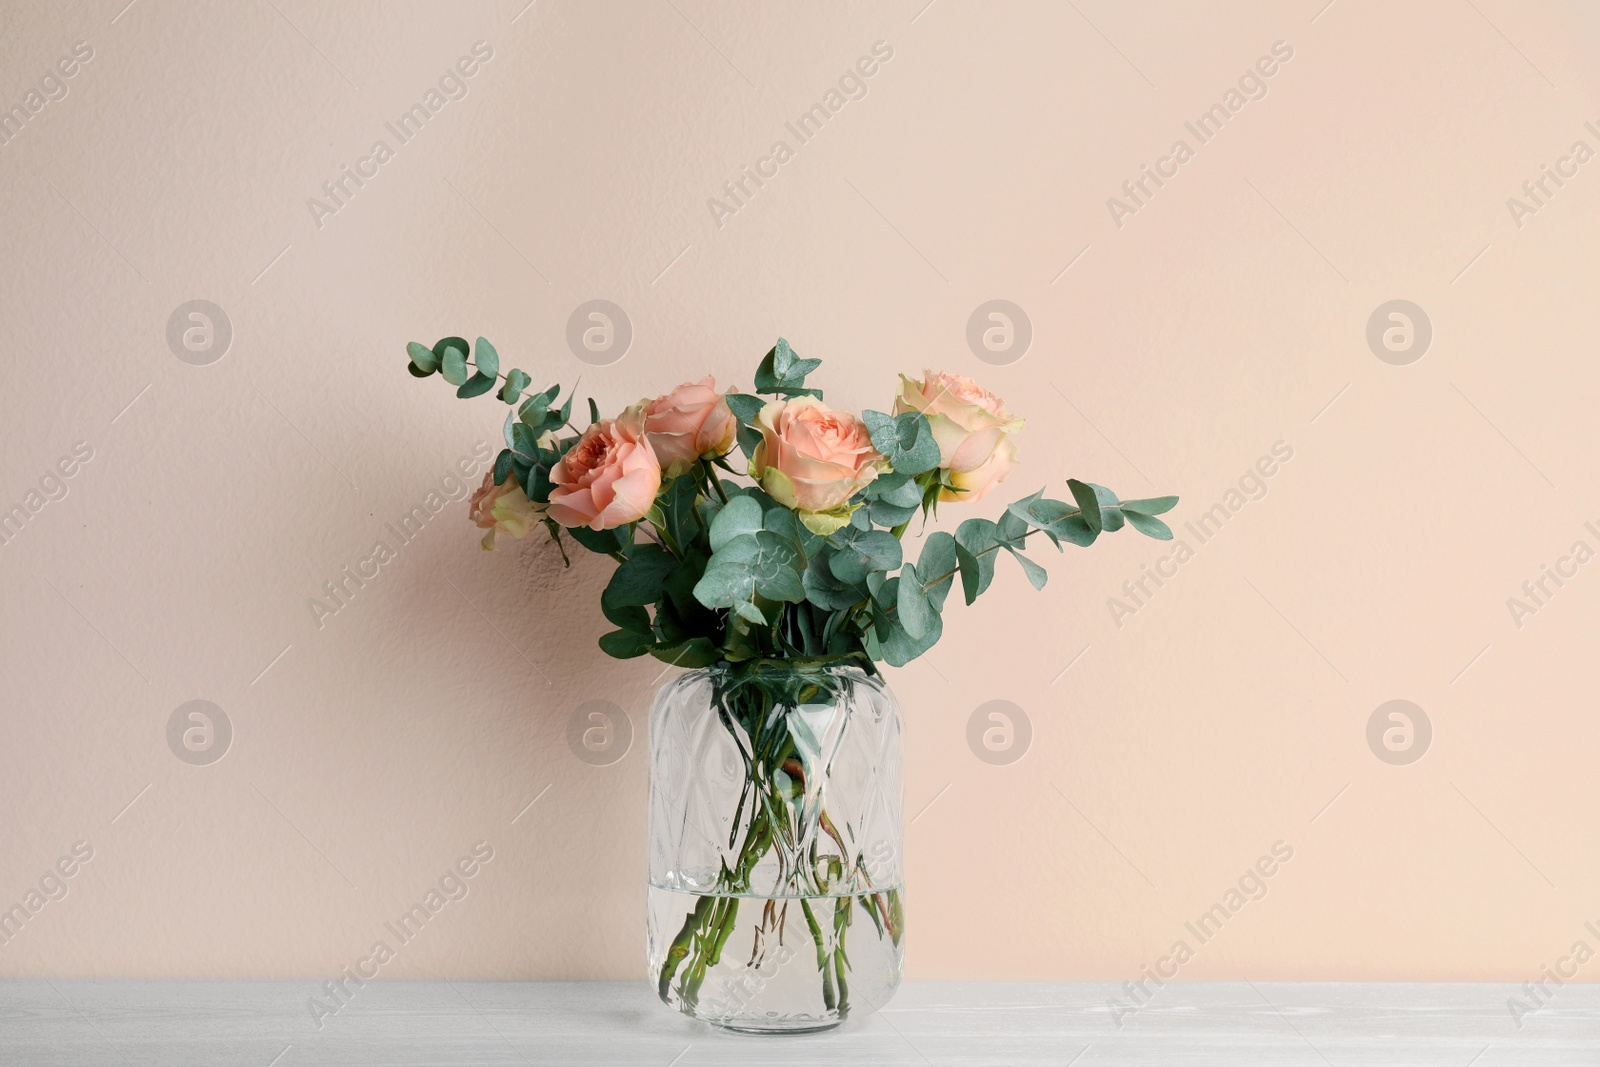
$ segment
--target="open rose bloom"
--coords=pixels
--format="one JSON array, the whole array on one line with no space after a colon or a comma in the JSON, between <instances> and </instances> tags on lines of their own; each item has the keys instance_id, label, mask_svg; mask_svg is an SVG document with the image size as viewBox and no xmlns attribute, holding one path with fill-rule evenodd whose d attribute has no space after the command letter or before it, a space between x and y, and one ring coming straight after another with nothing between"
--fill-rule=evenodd
<instances>
[{"instance_id":1,"label":"open rose bloom","mask_svg":"<svg viewBox=\"0 0 1600 1067\"><path fill-rule=\"evenodd\" d=\"M509 475L501 485L495 485L493 471L486 472L482 484L469 498L469 515L475 525L488 531L481 540L481 547L489 552L495 550L497 532L505 531L515 539L522 539L539 517L540 508L529 499L515 477Z\"/></svg>"},{"instance_id":2,"label":"open rose bloom","mask_svg":"<svg viewBox=\"0 0 1600 1067\"><path fill-rule=\"evenodd\" d=\"M644 408L644 429L668 480L685 472L701 456L724 456L733 448L736 436L737 422L723 394L716 392L714 377L708 376L698 383L684 383L665 395L648 402Z\"/></svg>"},{"instance_id":3,"label":"open rose bloom","mask_svg":"<svg viewBox=\"0 0 1600 1067\"><path fill-rule=\"evenodd\" d=\"M765 404L755 421L762 438L750 460L750 474L774 500L797 511L806 527L819 534L831 534L850 520L849 499L876 478L887 462L874 448L866 425L853 414L835 411L811 396Z\"/></svg>"},{"instance_id":4,"label":"open rose bloom","mask_svg":"<svg viewBox=\"0 0 1600 1067\"><path fill-rule=\"evenodd\" d=\"M940 500L973 502L981 499L1009 475L1016 465L1016 450L1011 438L1025 423L1008 412L1002 400L966 376L925 370L921 382L902 376L901 389L894 406L894 413L921 412L928 420L941 454L940 466L949 472L949 480L957 491L943 490Z\"/></svg>"},{"instance_id":5,"label":"open rose bloom","mask_svg":"<svg viewBox=\"0 0 1600 1067\"><path fill-rule=\"evenodd\" d=\"M635 406L616 418L595 422L551 470L550 479L555 486L549 496L548 514L559 525L570 528L584 526L596 531L616 528L643 518L649 512L662 485L662 467L644 430L643 408Z\"/></svg>"}]
</instances>

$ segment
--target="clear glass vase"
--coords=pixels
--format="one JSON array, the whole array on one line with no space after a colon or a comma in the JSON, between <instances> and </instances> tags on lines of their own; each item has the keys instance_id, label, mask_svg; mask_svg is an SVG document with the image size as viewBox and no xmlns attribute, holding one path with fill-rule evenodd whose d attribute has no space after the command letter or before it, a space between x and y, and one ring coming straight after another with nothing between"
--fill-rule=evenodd
<instances>
[{"instance_id":1,"label":"clear glass vase","mask_svg":"<svg viewBox=\"0 0 1600 1067\"><path fill-rule=\"evenodd\" d=\"M716 665L684 674L660 689L649 716L650 766L648 951L651 978L667 1006L720 1027L745 1032L802 1032L826 1029L882 1006L899 986L903 966L902 787L901 727L896 703L881 679L853 661L767 661Z\"/></svg>"}]
</instances>

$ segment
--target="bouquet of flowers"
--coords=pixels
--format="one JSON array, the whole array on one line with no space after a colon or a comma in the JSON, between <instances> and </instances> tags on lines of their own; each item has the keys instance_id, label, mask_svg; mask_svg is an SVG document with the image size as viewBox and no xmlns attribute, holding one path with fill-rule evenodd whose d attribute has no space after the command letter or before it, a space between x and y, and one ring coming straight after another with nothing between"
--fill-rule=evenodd
<instances>
[{"instance_id":1,"label":"bouquet of flowers","mask_svg":"<svg viewBox=\"0 0 1600 1067\"><path fill-rule=\"evenodd\" d=\"M492 393L509 407L504 425L505 446L470 501L471 519L486 531L481 546L492 550L500 533L517 539L542 526L567 560L565 539L618 562L599 607L616 629L598 639L603 652L624 659L648 654L683 668L774 659L855 657L868 664L904 665L928 650L942 636L941 612L957 579L967 604L989 587L1001 551L1013 557L1035 589L1046 585L1047 571L1023 552L1031 536L1084 547L1125 525L1164 541L1173 535L1159 516L1177 504L1175 495L1123 501L1105 487L1069 478L1070 501L1048 498L1042 489L1009 505L1000 519L968 518L952 534L939 529L924 536L913 562L902 541L920 512L924 527L941 504L980 501L1009 475L1017 462L1014 437L1024 426L999 397L959 374L926 371L919 380L904 376L889 411L842 412L828 407L807 380L822 361L800 358L781 337L756 368L753 393L719 391L709 375L605 419L589 399L587 429L572 425L572 397L558 404L559 386L529 394L530 376L519 368L501 372L499 354L485 338L445 337L432 346L408 344L409 370L416 378L439 374L463 399Z\"/></svg>"},{"instance_id":2,"label":"bouquet of flowers","mask_svg":"<svg viewBox=\"0 0 1600 1067\"><path fill-rule=\"evenodd\" d=\"M734 1029L769 1031L826 1028L891 996L903 970L899 718L875 665L906 665L940 640L944 605L957 580L968 604L990 586L1000 553L1011 555L1037 589L1048 573L1023 552L1030 537L1083 546L1126 525L1159 540L1173 537L1161 518L1177 497L1122 501L1105 487L1069 479L1070 502L1035 493L1009 505L998 521L975 517L923 536L914 560L902 540L920 513L923 528L941 505L982 500L1013 471L1021 420L970 378L938 371L903 380L888 412L831 409L807 379L818 366L780 339L755 369L754 392L720 391L710 376L604 419L590 399L588 428L577 430L556 386L529 396L530 376L519 368L504 372L489 341L446 337L431 347L408 345L412 375L441 375L463 398L494 392L506 404L505 447L470 502L486 550L542 526L565 559L567 540L617 561L599 608L616 628L598 640L605 653L623 659L647 655L693 670L663 688L651 713L649 966L662 1001L682 1012ZM740 918L755 913L750 951L729 948ZM871 932L848 935L857 915L870 919Z\"/></svg>"}]
</instances>

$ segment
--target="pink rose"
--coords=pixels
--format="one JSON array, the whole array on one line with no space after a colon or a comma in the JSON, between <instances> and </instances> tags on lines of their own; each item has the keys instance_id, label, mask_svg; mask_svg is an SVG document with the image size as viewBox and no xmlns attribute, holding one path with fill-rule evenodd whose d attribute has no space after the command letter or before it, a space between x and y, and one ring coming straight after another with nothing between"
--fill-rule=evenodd
<instances>
[{"instance_id":1,"label":"pink rose","mask_svg":"<svg viewBox=\"0 0 1600 1067\"><path fill-rule=\"evenodd\" d=\"M634 406L615 419L602 420L590 426L552 470L551 479L555 486L549 497L549 516L563 527L587 526L596 531L618 527L641 519L650 510L661 487L662 475L660 463L645 432L642 406Z\"/></svg>"},{"instance_id":2,"label":"pink rose","mask_svg":"<svg viewBox=\"0 0 1600 1067\"><path fill-rule=\"evenodd\" d=\"M515 539L522 539L538 519L538 506L527 497L514 475L508 475L504 483L495 485L492 471L488 471L478 489L474 491L469 500L470 519L479 527L488 530L480 544L484 550L493 551L496 547L496 534L501 531L509 533Z\"/></svg>"},{"instance_id":3,"label":"pink rose","mask_svg":"<svg viewBox=\"0 0 1600 1067\"><path fill-rule=\"evenodd\" d=\"M651 401L644 408L644 428L658 459L670 478L685 472L694 461L705 454L724 455L734 446L737 422L723 395L716 391L714 377L708 376L699 383L686 383Z\"/></svg>"},{"instance_id":4,"label":"pink rose","mask_svg":"<svg viewBox=\"0 0 1600 1067\"><path fill-rule=\"evenodd\" d=\"M915 381L901 375L902 386L893 408L896 415L915 410L926 415L941 452L940 466L949 472L949 481L960 491L944 490L940 500L978 501L1005 478L1016 465L1016 451L1010 436L1023 428L1024 421L1009 414L1002 400L965 376L943 372L925 371L924 381Z\"/></svg>"},{"instance_id":5,"label":"pink rose","mask_svg":"<svg viewBox=\"0 0 1600 1067\"><path fill-rule=\"evenodd\" d=\"M849 499L876 477L887 461L873 448L866 425L852 414L832 410L812 396L766 403L754 422L762 437L751 458L749 471L767 493L782 504L799 512L802 522L814 532L827 535L847 523L853 508L848 507Z\"/></svg>"}]
</instances>

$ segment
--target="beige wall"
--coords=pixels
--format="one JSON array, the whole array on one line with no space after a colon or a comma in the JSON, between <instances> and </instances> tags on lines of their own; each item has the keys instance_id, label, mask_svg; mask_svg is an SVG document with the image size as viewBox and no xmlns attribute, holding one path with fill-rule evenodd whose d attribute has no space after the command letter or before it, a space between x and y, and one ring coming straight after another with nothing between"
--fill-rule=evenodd
<instances>
[{"instance_id":1,"label":"beige wall","mask_svg":"<svg viewBox=\"0 0 1600 1067\"><path fill-rule=\"evenodd\" d=\"M1182 938L1194 952L1183 977L1529 979L1600 925L1594 777L1600 562L1515 619L1507 601L1580 542L1600 550L1593 313L1600 162L1587 163L1535 212L1514 220L1506 201L1581 140L1600 150L1595 19L1562 2L1115 4L664 3L264 4L98 0L0 10L0 105L11 107L81 40L94 54L0 151L3 506L21 503L74 447L89 455L0 551L0 906L22 901L59 860L76 873L0 952L0 975L335 975L480 840L494 855L385 975L630 977L643 971L644 721L657 666L608 661L595 648L605 564L588 557L569 571L540 543L486 555L457 503L402 547L385 525L448 488L453 464L498 434L495 403L464 404L403 373L404 342L483 333L542 383L578 379L608 409L707 372L739 382L780 332L823 365L831 401L882 408L900 371L932 366L978 375L1029 418L1016 495L1078 475L1138 496L1174 490L1186 562L1128 614L1108 605L1174 548L1126 535L1058 559L1042 596L1009 567L983 602L950 614L943 644L891 678L906 715L912 976L1135 978ZM588 366L566 348L568 314L596 297L624 307L636 336L620 363ZM1035 337L1019 362L980 363L964 338L974 308L997 297L1024 308ZM1383 363L1364 336L1374 308L1400 298L1424 308L1434 339L1419 362ZM566 732L584 702L611 701L632 718L632 750L605 767L576 759ZM193 298L220 305L234 333L221 360L192 366L168 347L168 316ZM223 760L182 763L166 739L174 709L199 698L223 708L234 733ZM1424 758L1393 766L1368 747L1368 719L1389 699L1414 701L1433 727ZM1033 736L1021 760L995 766L968 748L968 719L993 699L1024 708ZM894 53L809 144L784 129L880 40ZM1281 40L1293 54L1208 144L1184 129ZM385 130L480 40L493 54L409 144ZM1278 842L1292 855L1206 944L1186 929ZM796 151L776 176L719 226L706 201L781 138ZM1195 155L1118 226L1106 201L1182 137ZM308 603L382 539L398 553L335 614L318 620ZM315 219L307 201L383 138L395 152L337 211ZM1281 441L1263 497L1227 495ZM1211 541L1181 529L1218 503L1238 505Z\"/></svg>"}]
</instances>

